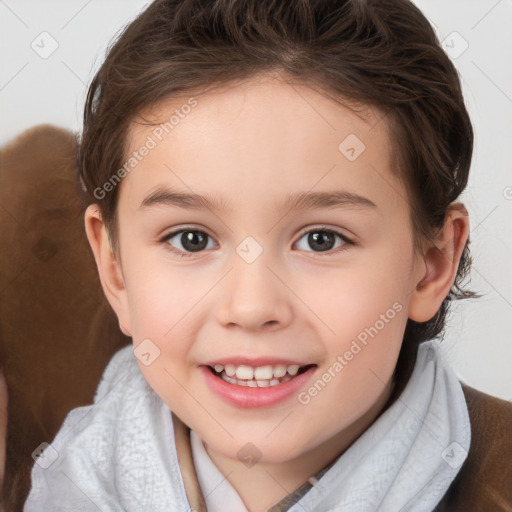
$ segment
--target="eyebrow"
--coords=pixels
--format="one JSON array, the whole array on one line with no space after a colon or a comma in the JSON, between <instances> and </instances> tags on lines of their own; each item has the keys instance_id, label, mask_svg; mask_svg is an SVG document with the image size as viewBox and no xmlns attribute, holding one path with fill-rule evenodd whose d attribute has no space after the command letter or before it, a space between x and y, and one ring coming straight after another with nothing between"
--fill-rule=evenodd
<instances>
[{"instance_id":1,"label":"eyebrow","mask_svg":"<svg viewBox=\"0 0 512 512\"><path fill-rule=\"evenodd\" d=\"M346 191L330 191L328 192L300 192L288 195L282 205L278 209L276 213L284 211L347 207L377 208L376 204L369 199L360 195ZM146 197L141 203L139 210L157 206L171 206L186 209L205 209L224 212L232 212L232 208L220 197L184 192L168 188L158 187Z\"/></svg>"}]
</instances>

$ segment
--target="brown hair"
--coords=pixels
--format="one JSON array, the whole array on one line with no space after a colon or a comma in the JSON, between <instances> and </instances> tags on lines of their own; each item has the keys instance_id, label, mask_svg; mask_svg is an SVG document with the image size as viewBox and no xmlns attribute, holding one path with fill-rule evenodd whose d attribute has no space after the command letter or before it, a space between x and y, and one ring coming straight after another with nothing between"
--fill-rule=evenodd
<instances>
[{"instance_id":1,"label":"brown hair","mask_svg":"<svg viewBox=\"0 0 512 512\"><path fill-rule=\"evenodd\" d=\"M473 148L473 130L464 103L457 71L441 47L430 24L417 7L406 0L156 0L125 28L108 51L106 59L91 83L85 106L83 131L78 152L78 166L87 204L98 203L113 247L117 253L116 207L119 186L100 198L95 194L125 163L128 125L144 109L162 100L253 77L260 73L281 72L299 82L318 87L333 98L376 107L385 114L394 135L399 176L406 186L416 240L435 237L436 230L442 226L450 205L466 187ZM476 296L461 288L471 262L466 244L453 287L435 316L425 324L408 321L403 342L413 341L413 346L442 334L449 303L452 299Z\"/></svg>"}]
</instances>

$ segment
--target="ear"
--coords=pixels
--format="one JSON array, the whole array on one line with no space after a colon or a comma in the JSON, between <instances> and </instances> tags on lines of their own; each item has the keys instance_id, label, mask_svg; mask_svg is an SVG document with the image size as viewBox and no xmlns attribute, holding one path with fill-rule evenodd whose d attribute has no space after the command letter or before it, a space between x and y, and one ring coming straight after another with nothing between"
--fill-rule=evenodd
<instances>
[{"instance_id":1,"label":"ear","mask_svg":"<svg viewBox=\"0 0 512 512\"><path fill-rule=\"evenodd\" d=\"M127 336L131 336L131 328L126 289L121 265L115 256L111 248L105 225L102 218L101 212L97 204L92 204L87 209L85 213L85 226L86 234L94 256L97 267L101 285L107 299L117 315L121 331Z\"/></svg>"},{"instance_id":2,"label":"ear","mask_svg":"<svg viewBox=\"0 0 512 512\"><path fill-rule=\"evenodd\" d=\"M424 272L411 295L408 314L409 318L417 322L425 322L434 317L450 290L455 280L460 260L469 235L469 219L467 209L461 203L454 203L450 207L442 227L434 240L429 241L422 260Z\"/></svg>"}]
</instances>

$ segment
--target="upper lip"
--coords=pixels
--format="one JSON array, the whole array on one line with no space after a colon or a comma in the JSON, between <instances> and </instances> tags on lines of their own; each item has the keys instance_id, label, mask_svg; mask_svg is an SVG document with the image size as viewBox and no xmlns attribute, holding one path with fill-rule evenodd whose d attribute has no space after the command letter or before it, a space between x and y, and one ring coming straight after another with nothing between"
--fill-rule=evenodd
<instances>
[{"instance_id":1,"label":"upper lip","mask_svg":"<svg viewBox=\"0 0 512 512\"><path fill-rule=\"evenodd\" d=\"M270 366L283 365L287 366L292 365L305 366L313 363L306 363L295 360L273 357L266 357L250 358L241 356L237 357L230 356L232 357L220 358L204 363L204 365L213 367L216 365L222 365L224 366L228 365L241 366L243 365L255 368L265 366Z\"/></svg>"}]
</instances>

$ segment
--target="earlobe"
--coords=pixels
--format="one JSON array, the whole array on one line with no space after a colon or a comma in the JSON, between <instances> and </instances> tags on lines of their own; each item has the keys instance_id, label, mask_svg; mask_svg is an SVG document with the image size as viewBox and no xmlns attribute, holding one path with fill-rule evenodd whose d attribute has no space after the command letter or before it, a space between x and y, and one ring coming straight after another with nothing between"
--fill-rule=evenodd
<instances>
[{"instance_id":1,"label":"earlobe","mask_svg":"<svg viewBox=\"0 0 512 512\"><path fill-rule=\"evenodd\" d=\"M129 314L127 296L122 269L120 263L116 258L112 250L105 225L98 205L92 204L86 210L84 219L86 234L94 256L102 288L107 299L117 315L121 331L127 336L131 336L131 329L129 319Z\"/></svg>"},{"instance_id":2,"label":"earlobe","mask_svg":"<svg viewBox=\"0 0 512 512\"><path fill-rule=\"evenodd\" d=\"M455 280L460 260L469 235L469 222L467 210L462 204L456 203L451 206L446 216L444 224L435 239L430 240L423 256L423 266L424 272L412 293L409 305L409 318L417 322L426 322L434 316L449 292Z\"/></svg>"}]
</instances>

